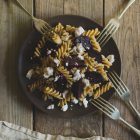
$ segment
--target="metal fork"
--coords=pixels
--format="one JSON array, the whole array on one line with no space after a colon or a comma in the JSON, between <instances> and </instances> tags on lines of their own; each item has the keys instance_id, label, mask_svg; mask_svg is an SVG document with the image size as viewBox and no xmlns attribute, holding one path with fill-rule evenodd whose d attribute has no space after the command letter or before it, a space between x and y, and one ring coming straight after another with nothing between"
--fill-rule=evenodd
<instances>
[{"instance_id":1,"label":"metal fork","mask_svg":"<svg viewBox=\"0 0 140 140\"><path fill-rule=\"evenodd\" d=\"M53 30L53 29L48 23L41 19L39 19L30 14L23 6L24 5L20 4L22 3L17 0L16 1L16 3L29 15L32 19L35 27L37 31L38 31L42 34L51 34Z\"/></svg>"},{"instance_id":2,"label":"metal fork","mask_svg":"<svg viewBox=\"0 0 140 140\"><path fill-rule=\"evenodd\" d=\"M97 108L104 113L109 117L114 120L119 120L123 123L129 128L135 132L139 137L140 135L140 130L137 129L131 125L127 122L121 117L120 112L117 108L107 101L100 97L97 99L95 99L91 101L91 105L92 104Z\"/></svg>"},{"instance_id":3,"label":"metal fork","mask_svg":"<svg viewBox=\"0 0 140 140\"><path fill-rule=\"evenodd\" d=\"M116 92L122 100L126 102L132 109L135 113L139 120L140 120L140 114L137 110L132 103L130 99L130 91L125 84L115 72L110 72L109 74L108 72L109 79L112 83L114 88L115 88Z\"/></svg>"},{"instance_id":4,"label":"metal fork","mask_svg":"<svg viewBox=\"0 0 140 140\"><path fill-rule=\"evenodd\" d=\"M136 1L134 0L129 0L129 1L126 6L124 10L117 16L119 17L114 18L113 17L102 31L97 38L97 41L100 45L102 47L106 44L111 37L118 29L120 25L120 20L129 7Z\"/></svg>"}]
</instances>

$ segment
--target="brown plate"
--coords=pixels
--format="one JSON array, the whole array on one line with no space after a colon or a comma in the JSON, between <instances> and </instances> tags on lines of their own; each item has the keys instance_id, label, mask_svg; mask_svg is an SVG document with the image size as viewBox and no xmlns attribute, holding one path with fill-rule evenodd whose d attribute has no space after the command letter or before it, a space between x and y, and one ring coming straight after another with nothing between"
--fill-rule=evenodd
<instances>
[{"instance_id":1,"label":"brown plate","mask_svg":"<svg viewBox=\"0 0 140 140\"><path fill-rule=\"evenodd\" d=\"M30 93L27 89L27 83L30 81L25 77L26 75L26 71L30 64L28 62L29 59L32 55L33 50L36 46L41 36L37 31L33 30L26 40L21 48L19 53L18 70L19 80L23 91L32 103L38 108L44 112L54 117L58 117L71 118L80 116L95 112L97 110L94 106L90 105L89 106L89 107L85 109L83 106L75 105L74 106L71 111L70 108L68 111L64 112L61 111L60 108L56 108L53 110L47 110L46 108L50 103L43 100L40 94ZM102 31L102 27L100 25L93 21L87 18L79 16L69 15L62 15L60 16L54 17L50 20L50 24L53 26L60 22L64 25L68 25L66 24L77 26L81 26L86 29L91 29L98 28ZM119 76L121 72L121 64L120 55L117 47L116 44L112 38L110 40L103 49L103 53L106 55L113 54L115 55L115 61L112 67L118 74ZM103 97L104 98L108 100L113 94L114 92L114 90L110 90L110 91L104 94Z\"/></svg>"}]
</instances>

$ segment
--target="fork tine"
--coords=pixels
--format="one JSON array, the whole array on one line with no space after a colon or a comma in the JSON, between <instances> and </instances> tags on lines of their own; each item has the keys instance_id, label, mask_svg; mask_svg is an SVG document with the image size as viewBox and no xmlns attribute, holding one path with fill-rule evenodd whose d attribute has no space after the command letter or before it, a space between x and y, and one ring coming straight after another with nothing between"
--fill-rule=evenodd
<instances>
[{"instance_id":1,"label":"fork tine","mask_svg":"<svg viewBox=\"0 0 140 140\"><path fill-rule=\"evenodd\" d=\"M113 71L112 73L113 73L115 77L116 75L116 77L120 82L121 80L121 84L127 89L125 90L129 90L125 84L117 74Z\"/></svg>"},{"instance_id":2,"label":"fork tine","mask_svg":"<svg viewBox=\"0 0 140 140\"><path fill-rule=\"evenodd\" d=\"M104 36L107 34L108 30L112 27L112 24L109 23L103 30L99 35L97 38L97 40L100 44L101 39L105 37Z\"/></svg>"},{"instance_id":3,"label":"fork tine","mask_svg":"<svg viewBox=\"0 0 140 140\"><path fill-rule=\"evenodd\" d=\"M107 39L108 41L116 29L116 26L112 25L110 29L108 31L106 35L107 36L103 36L101 41L99 43L101 46Z\"/></svg>"},{"instance_id":4,"label":"fork tine","mask_svg":"<svg viewBox=\"0 0 140 140\"><path fill-rule=\"evenodd\" d=\"M106 109L104 109L104 107L99 104L99 103L94 100L90 102L92 103L90 104L93 104L96 108L100 110L108 116L111 117L111 116L110 112L106 111Z\"/></svg>"},{"instance_id":5,"label":"fork tine","mask_svg":"<svg viewBox=\"0 0 140 140\"><path fill-rule=\"evenodd\" d=\"M49 32L50 31L44 24L43 29L47 32Z\"/></svg>"},{"instance_id":6,"label":"fork tine","mask_svg":"<svg viewBox=\"0 0 140 140\"><path fill-rule=\"evenodd\" d=\"M109 80L112 82L113 86L118 94L121 96L123 92L122 91L114 79L114 77L113 79L111 75L107 75L109 76Z\"/></svg>"},{"instance_id":7,"label":"fork tine","mask_svg":"<svg viewBox=\"0 0 140 140\"><path fill-rule=\"evenodd\" d=\"M112 73L110 73L110 74L112 78L112 80L114 80L117 84L120 88L121 87L124 92L126 92L126 90L123 86L120 80L120 77L118 80L117 77Z\"/></svg>"},{"instance_id":8,"label":"fork tine","mask_svg":"<svg viewBox=\"0 0 140 140\"><path fill-rule=\"evenodd\" d=\"M104 102L99 98L97 99L96 100L105 107L109 109L107 110L114 111L114 107L113 109L112 106L111 106L108 104L107 104Z\"/></svg>"},{"instance_id":9,"label":"fork tine","mask_svg":"<svg viewBox=\"0 0 140 140\"><path fill-rule=\"evenodd\" d=\"M105 46L105 45L109 40L113 34L117 31L118 28L116 28L113 33L109 35L107 39L101 44L102 47Z\"/></svg>"},{"instance_id":10,"label":"fork tine","mask_svg":"<svg viewBox=\"0 0 140 140\"><path fill-rule=\"evenodd\" d=\"M115 110L116 109L112 104L101 97L99 97L100 100L109 106L113 109Z\"/></svg>"},{"instance_id":11,"label":"fork tine","mask_svg":"<svg viewBox=\"0 0 140 140\"><path fill-rule=\"evenodd\" d=\"M47 22L45 25L48 29L52 31L53 29Z\"/></svg>"}]
</instances>

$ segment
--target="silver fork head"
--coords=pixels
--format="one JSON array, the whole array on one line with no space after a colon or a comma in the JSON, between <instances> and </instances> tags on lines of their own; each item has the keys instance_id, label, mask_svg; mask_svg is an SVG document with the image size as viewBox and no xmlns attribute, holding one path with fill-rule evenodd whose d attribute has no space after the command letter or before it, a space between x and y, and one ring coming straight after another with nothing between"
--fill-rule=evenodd
<instances>
[{"instance_id":1,"label":"silver fork head","mask_svg":"<svg viewBox=\"0 0 140 140\"><path fill-rule=\"evenodd\" d=\"M97 98L99 99L94 99L91 101L91 105L92 104L98 109L104 113L109 117L114 120L118 120L120 117L120 113L118 109L110 103L102 98L102 97Z\"/></svg>"},{"instance_id":2,"label":"silver fork head","mask_svg":"<svg viewBox=\"0 0 140 140\"><path fill-rule=\"evenodd\" d=\"M48 34L53 31L53 29L48 23L43 20L39 19L33 17L33 19L34 25L37 30L38 31L42 34Z\"/></svg>"},{"instance_id":3,"label":"silver fork head","mask_svg":"<svg viewBox=\"0 0 140 140\"><path fill-rule=\"evenodd\" d=\"M109 80L111 81L116 92L120 97L121 99L125 100L129 100L130 96L130 92L126 85L125 84L121 79L116 73L116 72L113 71L113 72L108 73Z\"/></svg>"},{"instance_id":4,"label":"silver fork head","mask_svg":"<svg viewBox=\"0 0 140 140\"><path fill-rule=\"evenodd\" d=\"M111 37L118 29L120 25L119 21L116 19L114 18L109 21L109 22L101 32L97 38L97 41L100 45L102 47L106 44Z\"/></svg>"}]
</instances>

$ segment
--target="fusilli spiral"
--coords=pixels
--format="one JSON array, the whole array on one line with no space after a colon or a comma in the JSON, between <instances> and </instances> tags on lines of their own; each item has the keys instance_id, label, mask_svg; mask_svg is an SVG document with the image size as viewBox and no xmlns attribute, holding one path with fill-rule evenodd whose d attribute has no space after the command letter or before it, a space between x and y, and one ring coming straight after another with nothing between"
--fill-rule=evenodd
<instances>
[{"instance_id":1,"label":"fusilli spiral","mask_svg":"<svg viewBox=\"0 0 140 140\"><path fill-rule=\"evenodd\" d=\"M72 75L70 73L67 69L62 66L61 66L57 68L60 73L62 73L67 80L70 85L73 83Z\"/></svg>"},{"instance_id":2,"label":"fusilli spiral","mask_svg":"<svg viewBox=\"0 0 140 140\"><path fill-rule=\"evenodd\" d=\"M87 36L92 39L94 37L98 36L100 33L97 27L95 30L93 30L95 29L86 31L82 34L85 36Z\"/></svg>"},{"instance_id":3,"label":"fusilli spiral","mask_svg":"<svg viewBox=\"0 0 140 140\"><path fill-rule=\"evenodd\" d=\"M66 25L66 31L71 33L75 32L76 27L70 25Z\"/></svg>"},{"instance_id":4,"label":"fusilli spiral","mask_svg":"<svg viewBox=\"0 0 140 140\"><path fill-rule=\"evenodd\" d=\"M86 65L89 69L90 71L94 71L95 70L95 66L96 62L94 58L90 57L86 52L84 55L84 60Z\"/></svg>"},{"instance_id":5,"label":"fusilli spiral","mask_svg":"<svg viewBox=\"0 0 140 140\"><path fill-rule=\"evenodd\" d=\"M102 62L104 65L105 66L108 68L111 68L109 67L113 65L112 64L107 58L106 59L104 55L102 55Z\"/></svg>"},{"instance_id":6,"label":"fusilli spiral","mask_svg":"<svg viewBox=\"0 0 140 140\"><path fill-rule=\"evenodd\" d=\"M107 92L108 91L112 88L112 84L113 83L109 82L104 85L98 88L95 92L93 96L94 99L96 99L102 95L102 94Z\"/></svg>"},{"instance_id":7,"label":"fusilli spiral","mask_svg":"<svg viewBox=\"0 0 140 140\"><path fill-rule=\"evenodd\" d=\"M38 80L34 82L33 83L28 85L29 90L32 91L42 86L46 83L46 80L45 79L41 79L39 80Z\"/></svg>"},{"instance_id":8,"label":"fusilli spiral","mask_svg":"<svg viewBox=\"0 0 140 140\"><path fill-rule=\"evenodd\" d=\"M101 52L101 48L99 44L96 40L94 36L90 41L94 50L100 52Z\"/></svg>"},{"instance_id":9,"label":"fusilli spiral","mask_svg":"<svg viewBox=\"0 0 140 140\"><path fill-rule=\"evenodd\" d=\"M40 57L41 53L40 50L41 52L41 48L43 48L46 42L46 40L45 36L43 36L37 45L37 47L35 47L34 56L36 57Z\"/></svg>"},{"instance_id":10,"label":"fusilli spiral","mask_svg":"<svg viewBox=\"0 0 140 140\"><path fill-rule=\"evenodd\" d=\"M63 99L61 93L57 91L52 88L48 87L46 87L45 89L44 87L43 93L54 97L58 99Z\"/></svg>"},{"instance_id":11,"label":"fusilli spiral","mask_svg":"<svg viewBox=\"0 0 140 140\"><path fill-rule=\"evenodd\" d=\"M63 57L68 56L69 52L71 49L71 44L72 46L71 41L67 41L69 42L63 42L63 43L59 49L58 50L56 54L59 60L62 58L65 58Z\"/></svg>"}]
</instances>

